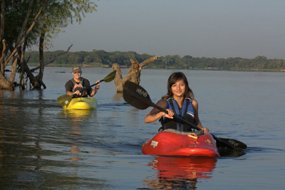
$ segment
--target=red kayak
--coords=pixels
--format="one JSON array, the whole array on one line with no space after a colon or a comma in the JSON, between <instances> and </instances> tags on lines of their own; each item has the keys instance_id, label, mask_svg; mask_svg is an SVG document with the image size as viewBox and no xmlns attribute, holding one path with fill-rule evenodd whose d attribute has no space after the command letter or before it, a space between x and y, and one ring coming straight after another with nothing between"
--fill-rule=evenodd
<instances>
[{"instance_id":1,"label":"red kayak","mask_svg":"<svg viewBox=\"0 0 285 190\"><path fill-rule=\"evenodd\" d=\"M181 132L174 130L168 129L158 133L152 138L147 141L143 144L142 149L143 154L151 155L166 156L190 156L197 157L195 156L204 157L210 157L215 158L220 156L216 146L216 142L211 134L207 133L207 134L198 135L192 132L191 133L185 132Z\"/></svg>"}]
</instances>

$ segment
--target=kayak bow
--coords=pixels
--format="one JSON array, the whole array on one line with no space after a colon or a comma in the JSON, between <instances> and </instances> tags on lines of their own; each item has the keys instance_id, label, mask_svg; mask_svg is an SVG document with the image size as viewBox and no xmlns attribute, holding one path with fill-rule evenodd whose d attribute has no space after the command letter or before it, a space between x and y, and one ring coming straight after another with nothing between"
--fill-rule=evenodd
<instances>
[{"instance_id":1,"label":"kayak bow","mask_svg":"<svg viewBox=\"0 0 285 190\"><path fill-rule=\"evenodd\" d=\"M96 107L96 99L94 98L85 97L81 97L79 98L72 98L70 102L62 107L64 108L62 109L67 110L88 110L95 109Z\"/></svg>"}]
</instances>

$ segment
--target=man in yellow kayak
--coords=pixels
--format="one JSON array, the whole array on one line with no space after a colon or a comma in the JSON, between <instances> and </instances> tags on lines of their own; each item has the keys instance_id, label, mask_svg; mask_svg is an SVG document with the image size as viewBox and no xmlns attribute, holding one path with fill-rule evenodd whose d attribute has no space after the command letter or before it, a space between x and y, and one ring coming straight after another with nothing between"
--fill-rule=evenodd
<instances>
[{"instance_id":1,"label":"man in yellow kayak","mask_svg":"<svg viewBox=\"0 0 285 190\"><path fill-rule=\"evenodd\" d=\"M88 79L82 77L82 71L81 67L76 66L78 67L73 67L72 70L73 78L67 81L65 85L66 93L66 95L74 97L89 97L87 96L93 97L98 91L100 87L100 82L93 88L91 88L90 83Z\"/></svg>"}]
</instances>

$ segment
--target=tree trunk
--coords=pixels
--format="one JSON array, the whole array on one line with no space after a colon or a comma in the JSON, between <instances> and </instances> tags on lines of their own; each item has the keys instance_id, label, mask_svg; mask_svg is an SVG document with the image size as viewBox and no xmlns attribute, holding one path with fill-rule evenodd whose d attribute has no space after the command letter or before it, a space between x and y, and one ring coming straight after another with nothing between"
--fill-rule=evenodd
<instances>
[{"instance_id":1,"label":"tree trunk","mask_svg":"<svg viewBox=\"0 0 285 190\"><path fill-rule=\"evenodd\" d=\"M5 40L2 40L2 45L0 51L1 49L0 56L0 89L11 90L13 90L14 89L13 82L12 82L8 80L7 79L5 75L5 70L6 66L5 62L6 48L6 44ZM13 70L13 67L12 68ZM11 73L12 75L12 72Z\"/></svg>"},{"instance_id":2,"label":"tree trunk","mask_svg":"<svg viewBox=\"0 0 285 190\"><path fill-rule=\"evenodd\" d=\"M39 48L39 60L40 68L38 76L39 79L42 80L44 71L45 64L44 63L44 46L45 34L46 33L42 32L40 37Z\"/></svg>"},{"instance_id":3,"label":"tree trunk","mask_svg":"<svg viewBox=\"0 0 285 190\"><path fill-rule=\"evenodd\" d=\"M116 63L113 64L112 67L113 70L116 70L116 75L114 81L116 88L116 92L118 93L122 93L123 91L123 86L126 81L130 81L135 83L138 84L140 83L141 69L142 71L143 67L157 60L158 56L154 56L147 59L141 63L138 63L138 61L134 59L130 59L131 65L126 76L122 78L122 74L120 66Z\"/></svg>"},{"instance_id":4,"label":"tree trunk","mask_svg":"<svg viewBox=\"0 0 285 190\"><path fill-rule=\"evenodd\" d=\"M13 84L7 80L6 79L2 74L1 72L0 77L0 89L3 89L12 91L13 89Z\"/></svg>"},{"instance_id":5,"label":"tree trunk","mask_svg":"<svg viewBox=\"0 0 285 190\"><path fill-rule=\"evenodd\" d=\"M3 88L1 89L5 88L4 89L10 86L9 82L6 80L5 75L5 69L4 60L6 48L6 44L4 38L3 40L4 32L4 25L5 5L5 1L0 0L0 39L1 40L0 43L0 62L0 89Z\"/></svg>"},{"instance_id":6,"label":"tree trunk","mask_svg":"<svg viewBox=\"0 0 285 190\"><path fill-rule=\"evenodd\" d=\"M4 20L5 10L5 2L6 1L2 0L0 2L0 38L1 42L3 40L4 32L4 22L5 18Z\"/></svg>"},{"instance_id":7,"label":"tree trunk","mask_svg":"<svg viewBox=\"0 0 285 190\"><path fill-rule=\"evenodd\" d=\"M12 84L15 80L15 79L17 71L18 58L14 58L11 68L11 72L9 78L9 80Z\"/></svg>"},{"instance_id":8,"label":"tree trunk","mask_svg":"<svg viewBox=\"0 0 285 190\"><path fill-rule=\"evenodd\" d=\"M122 92L123 90L123 79L121 69L119 65L120 64L115 63L112 65L112 69L116 71L116 73L114 81L116 89L116 92Z\"/></svg>"},{"instance_id":9,"label":"tree trunk","mask_svg":"<svg viewBox=\"0 0 285 190\"><path fill-rule=\"evenodd\" d=\"M35 79L31 81L32 84L34 89L40 90L43 85L44 90L45 88L46 90L46 85L43 83L42 78L43 80L44 66L45 66L44 61L44 45L45 33L43 33L45 32L41 33L39 43L39 62L40 66L39 69L39 74L34 78Z\"/></svg>"}]
</instances>

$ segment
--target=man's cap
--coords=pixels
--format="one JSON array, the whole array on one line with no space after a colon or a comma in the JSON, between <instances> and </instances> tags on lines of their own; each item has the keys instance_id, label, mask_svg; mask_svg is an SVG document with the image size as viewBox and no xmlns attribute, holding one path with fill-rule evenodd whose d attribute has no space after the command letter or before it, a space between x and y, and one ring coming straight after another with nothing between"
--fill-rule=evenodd
<instances>
[{"instance_id":1,"label":"man's cap","mask_svg":"<svg viewBox=\"0 0 285 190\"><path fill-rule=\"evenodd\" d=\"M76 72L80 72L81 73L82 72L81 67L77 66L76 66L72 68L72 72L75 73Z\"/></svg>"}]
</instances>

